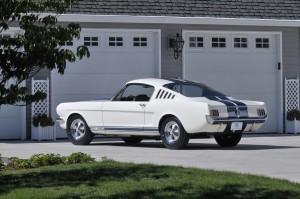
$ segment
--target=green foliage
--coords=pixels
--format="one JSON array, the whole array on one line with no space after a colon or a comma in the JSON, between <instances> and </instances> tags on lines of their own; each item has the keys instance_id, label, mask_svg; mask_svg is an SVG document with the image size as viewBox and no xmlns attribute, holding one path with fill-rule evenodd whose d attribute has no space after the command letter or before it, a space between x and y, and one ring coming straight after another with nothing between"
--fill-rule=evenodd
<instances>
[{"instance_id":1,"label":"green foliage","mask_svg":"<svg viewBox=\"0 0 300 199\"><path fill-rule=\"evenodd\" d=\"M5 166L2 160L2 156L0 152L0 171L2 171L3 170Z\"/></svg>"},{"instance_id":2,"label":"green foliage","mask_svg":"<svg viewBox=\"0 0 300 199\"><path fill-rule=\"evenodd\" d=\"M81 152L76 152L78 153L72 153L70 156L66 157L66 162L70 164L80 163L84 163L95 162L95 158L93 158L89 155Z\"/></svg>"},{"instance_id":3,"label":"green foliage","mask_svg":"<svg viewBox=\"0 0 300 199\"><path fill-rule=\"evenodd\" d=\"M25 169L32 168L30 161L31 160L26 159L22 159L15 157L11 157L10 159L9 157L9 162L6 167L7 170L7 168L10 169L14 170L17 169Z\"/></svg>"},{"instance_id":4,"label":"green foliage","mask_svg":"<svg viewBox=\"0 0 300 199\"><path fill-rule=\"evenodd\" d=\"M86 46L78 46L75 52L64 48L60 45L67 41L80 38L81 28L79 24L72 23L64 25L57 24L59 15L63 13L73 4L75 0L1 0L0 5L1 9L0 14L0 34L5 35L7 30L14 26L18 25L20 29L16 35L12 38L0 36L0 65L1 69L0 74L0 106L4 104L27 104L47 98L45 93L39 92L33 95L29 94L26 87L22 87L21 83L25 80L32 77L43 69L53 70L56 69L60 74L64 74L67 62L75 62L77 58L89 57L89 52ZM52 14L41 14L43 13L54 13Z\"/></svg>"},{"instance_id":5,"label":"green foliage","mask_svg":"<svg viewBox=\"0 0 300 199\"><path fill-rule=\"evenodd\" d=\"M31 156L31 158L29 160L32 168L36 168L44 166L48 166L61 164L64 163L65 159L65 157L63 157L57 154L38 154Z\"/></svg>"},{"instance_id":6,"label":"green foliage","mask_svg":"<svg viewBox=\"0 0 300 199\"><path fill-rule=\"evenodd\" d=\"M292 110L287 112L287 120L292 121L295 119L299 121L300 121L300 110L294 109Z\"/></svg>"},{"instance_id":7,"label":"green foliage","mask_svg":"<svg viewBox=\"0 0 300 199\"><path fill-rule=\"evenodd\" d=\"M33 126L36 127L40 126L43 127L50 126L54 126L55 123L54 122L51 116L49 117L45 114L41 114L34 116L32 119Z\"/></svg>"},{"instance_id":8,"label":"green foliage","mask_svg":"<svg viewBox=\"0 0 300 199\"><path fill-rule=\"evenodd\" d=\"M101 159L104 163L104 161L109 161L108 157L106 156L102 156Z\"/></svg>"},{"instance_id":9,"label":"green foliage","mask_svg":"<svg viewBox=\"0 0 300 199\"><path fill-rule=\"evenodd\" d=\"M9 158L9 162L5 168L11 170L21 169L38 168L44 166L48 166L64 164L88 163L95 162L95 161L96 160L89 155L81 152L77 152L79 153L73 153L69 156L61 156L58 154L37 154L33 155L28 159L22 159L15 157Z\"/></svg>"}]
</instances>

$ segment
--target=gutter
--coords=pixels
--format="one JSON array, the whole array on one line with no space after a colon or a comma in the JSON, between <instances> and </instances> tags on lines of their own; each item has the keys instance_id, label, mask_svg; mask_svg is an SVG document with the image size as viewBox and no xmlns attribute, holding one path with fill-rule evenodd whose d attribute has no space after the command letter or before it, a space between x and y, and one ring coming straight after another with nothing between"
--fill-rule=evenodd
<instances>
[{"instance_id":1,"label":"gutter","mask_svg":"<svg viewBox=\"0 0 300 199\"><path fill-rule=\"evenodd\" d=\"M146 24L178 24L201 25L219 25L242 26L261 26L284 27L300 27L300 20L273 19L264 19L242 18L225 18L203 17L185 17L163 16L141 16L119 15L102 15L80 14L63 14L58 17L59 22L80 22L103 23L132 23L141 24L139 23ZM41 14L41 16L46 15L50 15L48 14Z\"/></svg>"}]
</instances>

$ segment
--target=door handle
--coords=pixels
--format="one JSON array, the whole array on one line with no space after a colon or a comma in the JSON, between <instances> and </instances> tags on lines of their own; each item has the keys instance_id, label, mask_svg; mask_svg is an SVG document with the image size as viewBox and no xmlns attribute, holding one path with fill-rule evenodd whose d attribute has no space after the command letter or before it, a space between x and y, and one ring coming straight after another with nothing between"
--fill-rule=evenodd
<instances>
[{"instance_id":1,"label":"door handle","mask_svg":"<svg viewBox=\"0 0 300 199\"><path fill-rule=\"evenodd\" d=\"M138 104L143 108L147 107L146 106L146 104L142 103Z\"/></svg>"}]
</instances>

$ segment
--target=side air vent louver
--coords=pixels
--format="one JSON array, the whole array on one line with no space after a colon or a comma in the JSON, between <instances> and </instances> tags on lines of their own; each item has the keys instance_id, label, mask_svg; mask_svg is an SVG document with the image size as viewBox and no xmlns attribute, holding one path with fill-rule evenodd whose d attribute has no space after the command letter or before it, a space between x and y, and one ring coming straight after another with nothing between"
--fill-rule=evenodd
<instances>
[{"instance_id":1,"label":"side air vent louver","mask_svg":"<svg viewBox=\"0 0 300 199\"><path fill-rule=\"evenodd\" d=\"M258 109L257 112L259 117L264 117L266 114L264 109Z\"/></svg>"},{"instance_id":2,"label":"side air vent louver","mask_svg":"<svg viewBox=\"0 0 300 199\"><path fill-rule=\"evenodd\" d=\"M157 94L156 97L156 99L174 99L175 97L175 95L167 91L160 89Z\"/></svg>"}]
</instances>

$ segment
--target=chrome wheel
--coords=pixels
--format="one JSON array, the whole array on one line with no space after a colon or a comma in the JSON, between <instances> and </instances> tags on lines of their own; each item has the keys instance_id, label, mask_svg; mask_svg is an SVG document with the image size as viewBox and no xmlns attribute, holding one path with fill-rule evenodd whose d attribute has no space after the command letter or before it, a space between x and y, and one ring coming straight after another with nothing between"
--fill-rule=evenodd
<instances>
[{"instance_id":1,"label":"chrome wheel","mask_svg":"<svg viewBox=\"0 0 300 199\"><path fill-rule=\"evenodd\" d=\"M74 115L70 117L67 122L67 127L66 132L67 130L67 135L71 142L76 145L86 145L90 143L93 140L94 136L94 135L90 130L86 122L82 116L78 115Z\"/></svg>"},{"instance_id":2,"label":"chrome wheel","mask_svg":"<svg viewBox=\"0 0 300 199\"><path fill-rule=\"evenodd\" d=\"M171 144L174 142L175 142L179 139L180 135L180 128L178 124L174 121L172 121L168 122L165 126L164 131L165 137L167 142Z\"/></svg>"},{"instance_id":3,"label":"chrome wheel","mask_svg":"<svg viewBox=\"0 0 300 199\"><path fill-rule=\"evenodd\" d=\"M189 140L189 136L186 132L178 118L174 117L168 117L170 118L166 118L162 123L160 129L161 138L163 143L167 148L172 149L180 149L184 148L187 144Z\"/></svg>"},{"instance_id":4,"label":"chrome wheel","mask_svg":"<svg viewBox=\"0 0 300 199\"><path fill-rule=\"evenodd\" d=\"M70 126L70 132L72 137L76 140L78 140L85 136L86 131L86 127L84 121L80 119L77 119L73 121Z\"/></svg>"}]
</instances>

